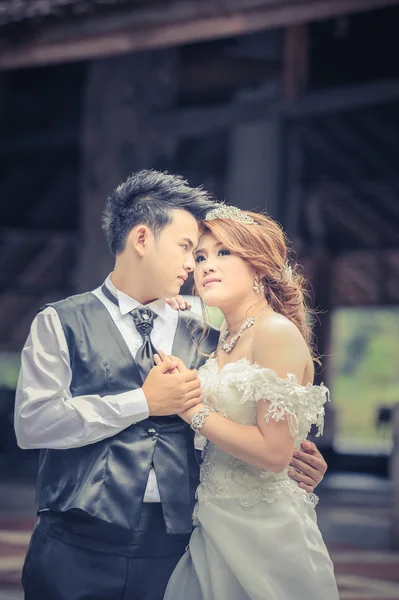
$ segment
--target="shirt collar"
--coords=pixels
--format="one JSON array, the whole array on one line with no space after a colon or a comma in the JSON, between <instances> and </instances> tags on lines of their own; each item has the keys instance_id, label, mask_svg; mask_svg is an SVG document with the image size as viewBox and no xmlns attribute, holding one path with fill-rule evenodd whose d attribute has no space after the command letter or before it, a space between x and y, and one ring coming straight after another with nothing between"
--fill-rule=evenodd
<instances>
[{"instance_id":1,"label":"shirt collar","mask_svg":"<svg viewBox=\"0 0 399 600\"><path fill-rule=\"evenodd\" d=\"M120 311L123 316L140 306L143 306L138 301L122 292L117 289L112 282L109 274L105 282L105 284L110 291L117 297ZM150 309L160 317L167 320L168 310L173 310L166 303L164 299L157 299L146 305L145 306Z\"/></svg>"}]
</instances>

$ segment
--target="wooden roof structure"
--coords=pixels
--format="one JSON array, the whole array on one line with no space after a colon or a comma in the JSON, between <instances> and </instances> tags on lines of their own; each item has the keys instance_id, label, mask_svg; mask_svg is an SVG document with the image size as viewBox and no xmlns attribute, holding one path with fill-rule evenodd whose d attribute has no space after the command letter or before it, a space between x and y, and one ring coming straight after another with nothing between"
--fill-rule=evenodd
<instances>
[{"instance_id":1,"label":"wooden roof structure","mask_svg":"<svg viewBox=\"0 0 399 600\"><path fill-rule=\"evenodd\" d=\"M77 19L98 13L103 10L111 9L121 5L126 4L128 0L2 0L0 4L0 25L7 26L29 22L40 23L51 20L52 22L68 19ZM139 4L141 0L133 0L134 4Z\"/></svg>"},{"instance_id":2,"label":"wooden roof structure","mask_svg":"<svg viewBox=\"0 0 399 600\"><path fill-rule=\"evenodd\" d=\"M283 27L395 5L398 0L177 0L0 0L0 32L2 39L0 47L0 69L7 69L116 55L127 52L185 44L197 41L235 36L277 27Z\"/></svg>"},{"instance_id":3,"label":"wooden roof structure","mask_svg":"<svg viewBox=\"0 0 399 600\"><path fill-rule=\"evenodd\" d=\"M174 153L166 168L182 173L195 184L203 183L222 197L226 192L226 154L232 131L237 125L271 118L283 123L288 135L284 171L294 188L284 190L284 214L277 215L286 227L306 267L314 254L327 259L326 273L333 278L332 305L399 305L399 144L399 81L393 55L391 68L381 68L390 50L376 59L384 40L373 50L377 67L374 74L368 53L370 28L396 22L389 14L382 20L384 10L370 13L369 9L399 5L399 1L373 0L200 0L0 0L0 80L2 84L0 131L0 348L20 349L35 310L43 304L75 292L75 270L81 246L79 233L83 95L88 70L99 58L152 48L179 47L172 102L163 106L156 98L151 116L152 134L169 141ZM265 102L265 93L283 73L296 72L285 55L282 59L265 52L266 29L321 19L312 30L309 84L302 94L287 92L283 98ZM357 12L365 35L358 49L349 56L348 45L342 44L341 56L327 46L335 23L323 24L325 18ZM358 77L362 64L354 60L364 55L370 80Z\"/></svg>"}]
</instances>

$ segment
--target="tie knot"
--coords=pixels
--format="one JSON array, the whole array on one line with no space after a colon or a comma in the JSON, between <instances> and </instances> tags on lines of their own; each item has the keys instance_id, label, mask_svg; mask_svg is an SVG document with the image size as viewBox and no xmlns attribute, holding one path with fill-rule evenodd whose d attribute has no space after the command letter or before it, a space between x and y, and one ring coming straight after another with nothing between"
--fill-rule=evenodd
<instances>
[{"instance_id":1,"label":"tie knot","mask_svg":"<svg viewBox=\"0 0 399 600\"><path fill-rule=\"evenodd\" d=\"M143 307L139 307L130 312L135 324L137 330L143 338L145 337L149 337L153 328L154 320L158 317L153 311L148 308Z\"/></svg>"}]
</instances>

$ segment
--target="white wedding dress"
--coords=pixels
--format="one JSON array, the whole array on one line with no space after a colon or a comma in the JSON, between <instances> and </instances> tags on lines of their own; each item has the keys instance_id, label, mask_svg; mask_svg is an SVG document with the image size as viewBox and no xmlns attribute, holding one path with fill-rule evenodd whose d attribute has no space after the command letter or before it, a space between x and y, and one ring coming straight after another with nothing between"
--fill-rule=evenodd
<instances>
[{"instance_id":1,"label":"white wedding dress","mask_svg":"<svg viewBox=\"0 0 399 600\"><path fill-rule=\"evenodd\" d=\"M288 477L287 471L277 474L254 467L229 455L207 442L204 449L198 497L194 515L195 528L186 552L178 564L168 584L164 600L339 600L332 563L317 525L315 509L317 497L308 494ZM307 436L313 423L321 430L328 391L325 386L299 385L293 375L280 379L273 371L250 363L246 358L225 365L219 373L216 358L211 357L199 372L205 401L214 406L229 419L246 424L256 425L256 402L264 400L270 401L265 407L265 419L287 419L296 440L296 448Z\"/></svg>"}]
</instances>

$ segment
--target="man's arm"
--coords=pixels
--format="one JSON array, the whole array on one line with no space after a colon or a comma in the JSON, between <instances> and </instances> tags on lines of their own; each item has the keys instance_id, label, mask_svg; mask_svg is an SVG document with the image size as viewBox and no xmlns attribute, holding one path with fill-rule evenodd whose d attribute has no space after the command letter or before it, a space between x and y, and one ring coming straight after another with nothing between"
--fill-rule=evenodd
<instances>
[{"instance_id":1,"label":"man's arm","mask_svg":"<svg viewBox=\"0 0 399 600\"><path fill-rule=\"evenodd\" d=\"M119 394L101 397L97 394L72 397L70 391L72 375L67 344L62 327L55 309L47 308L36 316L32 324L30 333L22 353L21 367L16 394L15 417L15 430L18 443L23 449L40 448L51 448L64 449L86 445L114 435L132 424L148 417L149 412L146 398L141 388Z\"/></svg>"},{"instance_id":2,"label":"man's arm","mask_svg":"<svg viewBox=\"0 0 399 600\"><path fill-rule=\"evenodd\" d=\"M183 374L167 375L167 365L161 365L151 370L142 388L113 395L100 396L95 394L72 397L70 391L72 376L68 348L64 333L56 311L52 308L47 308L36 317L32 324L31 331L22 353L21 370L17 387L15 413L15 430L18 443L24 449L42 448L63 449L84 446L115 435L127 427L152 415L157 416L172 415L196 405L201 401L201 389L196 370L188 370Z\"/></svg>"}]
</instances>

